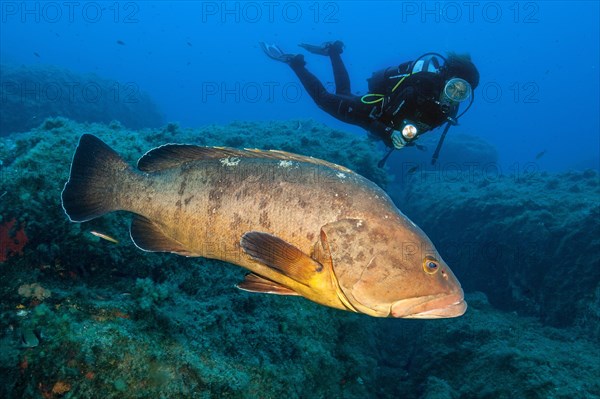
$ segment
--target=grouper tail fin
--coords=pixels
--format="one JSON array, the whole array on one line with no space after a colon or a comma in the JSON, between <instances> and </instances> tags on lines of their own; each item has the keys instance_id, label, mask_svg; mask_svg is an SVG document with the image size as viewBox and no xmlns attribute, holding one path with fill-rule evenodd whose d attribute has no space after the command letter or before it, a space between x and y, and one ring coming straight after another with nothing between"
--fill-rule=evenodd
<instances>
[{"instance_id":1,"label":"grouper tail fin","mask_svg":"<svg viewBox=\"0 0 600 399\"><path fill-rule=\"evenodd\" d=\"M72 222L82 222L90 220L117 209L113 188L122 177L124 173L131 168L114 150L94 135L86 134L81 137L72 161L69 179L66 183L62 193L62 205L65 212Z\"/></svg>"}]
</instances>

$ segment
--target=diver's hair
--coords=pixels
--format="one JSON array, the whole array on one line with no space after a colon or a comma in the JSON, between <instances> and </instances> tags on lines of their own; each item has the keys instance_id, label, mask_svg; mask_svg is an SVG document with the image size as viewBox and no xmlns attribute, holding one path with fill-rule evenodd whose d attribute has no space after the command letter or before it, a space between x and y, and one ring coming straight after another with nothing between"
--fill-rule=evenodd
<instances>
[{"instance_id":1,"label":"diver's hair","mask_svg":"<svg viewBox=\"0 0 600 399\"><path fill-rule=\"evenodd\" d=\"M480 78L479 72L472 61L470 56L468 53L460 54L453 52L447 52L447 59L445 65L445 74L448 78L453 77L458 77L464 79L471 84L472 88L474 89L478 86Z\"/></svg>"}]
</instances>

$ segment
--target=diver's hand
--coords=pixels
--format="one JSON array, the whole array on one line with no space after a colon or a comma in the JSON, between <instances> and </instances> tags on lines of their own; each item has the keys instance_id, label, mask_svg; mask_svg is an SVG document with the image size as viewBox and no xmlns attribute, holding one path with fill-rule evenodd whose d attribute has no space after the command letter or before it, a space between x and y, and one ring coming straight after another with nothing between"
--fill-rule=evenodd
<instances>
[{"instance_id":1,"label":"diver's hand","mask_svg":"<svg viewBox=\"0 0 600 399\"><path fill-rule=\"evenodd\" d=\"M394 130L391 136L392 142L395 148L399 149L403 148L406 144L406 142L402 135L400 131Z\"/></svg>"}]
</instances>

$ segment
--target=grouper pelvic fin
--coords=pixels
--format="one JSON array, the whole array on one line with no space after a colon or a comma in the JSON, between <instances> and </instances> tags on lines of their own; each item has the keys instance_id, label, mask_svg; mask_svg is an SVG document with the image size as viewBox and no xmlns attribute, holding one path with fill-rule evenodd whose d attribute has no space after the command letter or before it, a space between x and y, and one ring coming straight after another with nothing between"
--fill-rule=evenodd
<instances>
[{"instance_id":1,"label":"grouper pelvic fin","mask_svg":"<svg viewBox=\"0 0 600 399\"><path fill-rule=\"evenodd\" d=\"M135 215L131 225L130 232L131 238L136 246L145 251L154 252L170 252L185 256L199 256L189 252L180 242L179 242L165 235L160 226L148 219L139 215Z\"/></svg>"},{"instance_id":2,"label":"grouper pelvic fin","mask_svg":"<svg viewBox=\"0 0 600 399\"><path fill-rule=\"evenodd\" d=\"M265 293L280 295L291 295L298 296L299 294L292 290L277 283L270 280L264 278L253 273L250 273L245 276L245 280L236 285L239 289L250 292Z\"/></svg>"},{"instance_id":3,"label":"grouper pelvic fin","mask_svg":"<svg viewBox=\"0 0 600 399\"><path fill-rule=\"evenodd\" d=\"M266 265L280 272L286 276L298 282L307 286L311 286L311 282L320 277L323 267L320 263L316 261L296 247L275 236L262 232L252 231L243 235L240 244L242 248L246 253L257 261Z\"/></svg>"},{"instance_id":4,"label":"grouper pelvic fin","mask_svg":"<svg viewBox=\"0 0 600 399\"><path fill-rule=\"evenodd\" d=\"M328 167L345 173L352 174L353 172L345 167L322 160L306 156L275 150L244 149L244 150L226 147L209 147L181 144L168 144L156 148L149 151L138 160L138 169L144 172L153 172L176 167L187 162L215 159L234 158L254 158L301 162Z\"/></svg>"}]
</instances>

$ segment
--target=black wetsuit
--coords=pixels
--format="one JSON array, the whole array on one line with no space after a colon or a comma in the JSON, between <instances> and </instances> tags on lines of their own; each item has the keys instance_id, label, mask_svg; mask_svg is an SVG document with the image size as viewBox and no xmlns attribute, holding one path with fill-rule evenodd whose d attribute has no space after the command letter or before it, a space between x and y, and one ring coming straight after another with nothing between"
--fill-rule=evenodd
<instances>
[{"instance_id":1,"label":"black wetsuit","mask_svg":"<svg viewBox=\"0 0 600 399\"><path fill-rule=\"evenodd\" d=\"M387 89L386 97L386 101L373 104L366 104L361 101L361 96L351 94L351 87L348 73L338 52L329 52L333 70L336 90L335 94L328 92L318 78L306 69L304 61L289 64L298 77L306 90L320 108L341 121L363 127L370 133L383 140L387 146L392 147L391 135L393 131L401 129L404 120L408 120L418 125L419 135L427 131L438 127L456 114L458 107L445 108L439 104L438 100L445 83L444 79L436 73L428 72L418 72L406 77L399 87L392 94L391 90L398 80L390 80ZM413 62L406 62L397 67L397 73L407 73Z\"/></svg>"}]
</instances>

